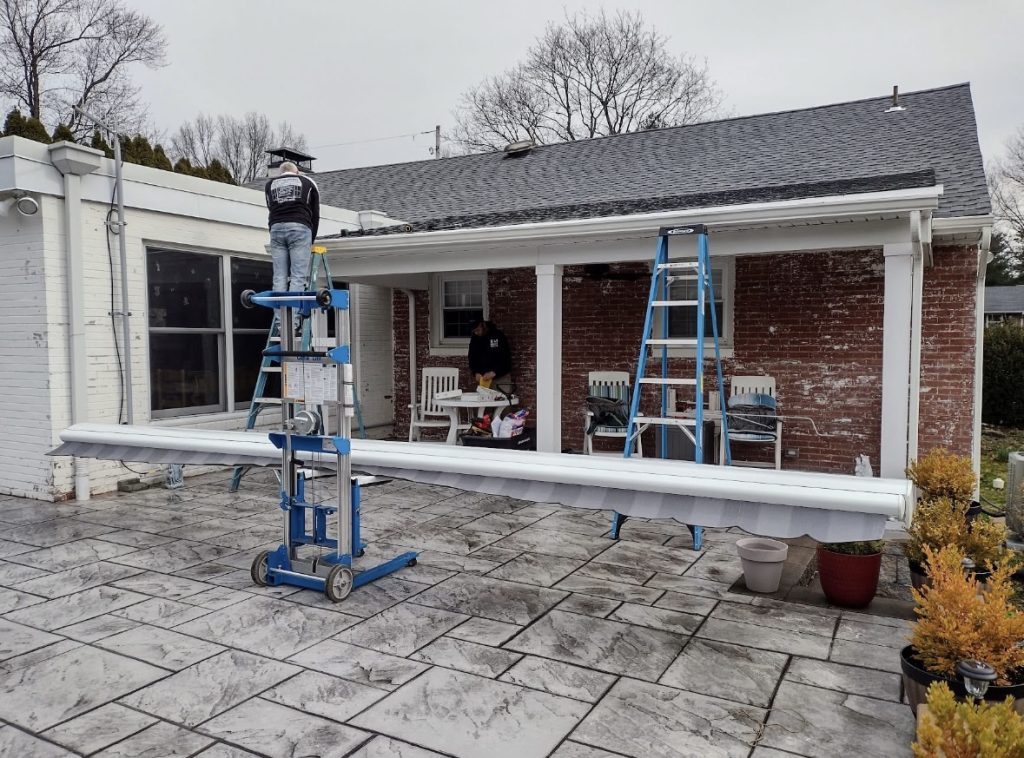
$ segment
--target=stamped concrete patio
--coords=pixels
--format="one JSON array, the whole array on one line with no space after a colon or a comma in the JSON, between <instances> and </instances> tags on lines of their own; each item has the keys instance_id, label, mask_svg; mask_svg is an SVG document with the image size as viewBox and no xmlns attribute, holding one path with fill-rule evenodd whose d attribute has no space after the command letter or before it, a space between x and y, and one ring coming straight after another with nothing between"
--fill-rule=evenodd
<instances>
[{"instance_id":1,"label":"stamped concrete patio","mask_svg":"<svg viewBox=\"0 0 1024 758\"><path fill-rule=\"evenodd\" d=\"M608 515L395 481L364 489L364 538L371 542L367 560L411 548L423 550L418 565L358 590L337 606L311 590L254 587L248 571L254 553L280 540L280 516L268 471L248 476L239 495L226 494L226 474L189 480L185 489L100 497L79 505L0 499L0 755L24 758L76 755L229 758L248 756L531 758L585 758L674 756L780 758L788 756L909 755L915 721L901 697L897 652L908 632L905 621L753 597L729 591L742 572L732 544L740 534L711 530L704 551L693 552L688 531L676 523L628 521L621 542L607 540Z\"/></svg>"}]
</instances>

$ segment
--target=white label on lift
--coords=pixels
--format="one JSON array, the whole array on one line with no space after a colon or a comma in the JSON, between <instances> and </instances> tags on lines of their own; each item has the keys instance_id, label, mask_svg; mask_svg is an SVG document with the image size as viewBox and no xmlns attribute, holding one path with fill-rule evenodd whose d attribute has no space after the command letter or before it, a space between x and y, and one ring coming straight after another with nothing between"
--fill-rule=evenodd
<instances>
[{"instance_id":1,"label":"white label on lift","mask_svg":"<svg viewBox=\"0 0 1024 758\"><path fill-rule=\"evenodd\" d=\"M300 401L310 404L321 404L326 401L336 402L338 398L337 366L333 364L327 365L309 361L285 361L283 396L289 400Z\"/></svg>"}]
</instances>

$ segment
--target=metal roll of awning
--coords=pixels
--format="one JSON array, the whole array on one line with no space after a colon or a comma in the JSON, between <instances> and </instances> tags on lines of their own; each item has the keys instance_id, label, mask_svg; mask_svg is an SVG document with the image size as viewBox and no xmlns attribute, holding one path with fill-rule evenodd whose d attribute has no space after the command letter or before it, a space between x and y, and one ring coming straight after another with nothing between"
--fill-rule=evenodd
<instances>
[{"instance_id":1,"label":"metal roll of awning","mask_svg":"<svg viewBox=\"0 0 1024 758\"><path fill-rule=\"evenodd\" d=\"M887 519L908 520L914 495L910 481L814 473L700 465L683 461L657 459L600 457L460 447L437 444L352 440L352 466L359 471L532 501L598 509L613 509L630 516L675 519L683 523L715 527L736 526L752 534L788 538L806 534L823 541L845 541L881 538ZM49 454L155 463L219 465L277 465L281 454L262 433L103 424L77 424L61 433L62 445ZM330 456L320 464L330 466Z\"/></svg>"}]
</instances>

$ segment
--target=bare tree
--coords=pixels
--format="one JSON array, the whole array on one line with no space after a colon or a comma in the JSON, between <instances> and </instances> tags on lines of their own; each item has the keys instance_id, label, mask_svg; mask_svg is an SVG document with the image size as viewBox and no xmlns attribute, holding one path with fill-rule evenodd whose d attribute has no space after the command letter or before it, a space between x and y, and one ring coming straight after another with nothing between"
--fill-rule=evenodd
<instances>
[{"instance_id":1,"label":"bare tree","mask_svg":"<svg viewBox=\"0 0 1024 758\"><path fill-rule=\"evenodd\" d=\"M526 60L505 73L489 78L464 94L456 118L455 138L469 152L497 149L512 141L531 139L539 143L569 141L700 121L715 115L723 98L709 74L707 63L697 63L691 55L672 56L667 50L667 38L646 26L640 13L619 12L611 17L602 10L593 16L584 12L549 27L527 52Z\"/></svg>"},{"instance_id":2,"label":"bare tree","mask_svg":"<svg viewBox=\"0 0 1024 758\"><path fill-rule=\"evenodd\" d=\"M119 0L0 0L0 94L11 99L31 116L45 122L69 124L76 135L84 134L92 125L83 123L71 105L84 106L122 131L134 131L141 127L145 114L137 88L129 77L129 66L140 63L150 67L163 65L166 42L161 27L144 14L124 8Z\"/></svg>"},{"instance_id":3,"label":"bare tree","mask_svg":"<svg viewBox=\"0 0 1024 758\"><path fill-rule=\"evenodd\" d=\"M305 149L306 139L287 122L282 122L275 132L267 115L251 111L240 117L229 115L220 115L216 117L200 114L194 121L183 124L171 140L173 159L186 158L191 164L207 166L215 159L225 166L239 185L265 176L267 159L266 151L275 147L285 146L300 150Z\"/></svg>"},{"instance_id":4,"label":"bare tree","mask_svg":"<svg viewBox=\"0 0 1024 758\"><path fill-rule=\"evenodd\" d=\"M1011 247L1019 251L1024 245L1024 127L1023 125L1007 143L1005 156L994 163L989 173L989 187L997 219L1004 226Z\"/></svg>"}]
</instances>

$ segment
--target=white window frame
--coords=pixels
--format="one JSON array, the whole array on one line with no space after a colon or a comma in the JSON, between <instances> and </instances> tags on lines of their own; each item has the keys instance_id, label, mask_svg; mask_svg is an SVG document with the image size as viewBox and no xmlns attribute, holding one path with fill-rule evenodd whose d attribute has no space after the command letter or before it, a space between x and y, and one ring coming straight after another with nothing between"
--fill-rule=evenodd
<instances>
[{"instance_id":1,"label":"white window frame","mask_svg":"<svg viewBox=\"0 0 1024 758\"><path fill-rule=\"evenodd\" d=\"M717 277L713 282L716 294L720 292L723 303L723 323L718 324L720 337L719 342L720 352L723 358L734 357L734 341L735 256L711 257L712 269L720 268L722 272L720 281ZM696 356L696 348L692 346L675 346L668 349L669 358L687 358ZM662 320L665 308L655 308L652 338L660 338ZM706 320L705 356L709 347L713 350L714 344L710 320ZM661 347L652 347L651 352L652 357L660 356ZM680 258L677 260L687 260L687 258Z\"/></svg>"},{"instance_id":2,"label":"white window frame","mask_svg":"<svg viewBox=\"0 0 1024 758\"><path fill-rule=\"evenodd\" d=\"M483 312L485 320L489 317L488 276L487 270L450 272L432 274L429 294L430 334L430 356L466 356L470 338L443 338L444 286L447 282L458 281L479 281L482 288Z\"/></svg>"},{"instance_id":3,"label":"white window frame","mask_svg":"<svg viewBox=\"0 0 1024 758\"><path fill-rule=\"evenodd\" d=\"M233 309L241 305L231 301L231 258L241 258L269 264L270 260L266 257L233 251L214 250L146 240L144 247L147 263L150 252L183 252L219 258L221 291L221 327L216 329L192 330L196 331L215 332L218 336L218 359L223 370L220 377L220 394L223 400L220 406L200 406L153 411L150 396L150 419L164 422L181 418L236 416L248 412L249 402L236 403L234 390L235 375ZM166 333L179 331L173 328L153 327L148 325L149 304L148 300L149 284L147 276L145 290L146 294L147 336L152 333ZM147 359L146 376L150 376L148 341L146 352ZM149 392L154 391L150 383Z\"/></svg>"}]
</instances>

